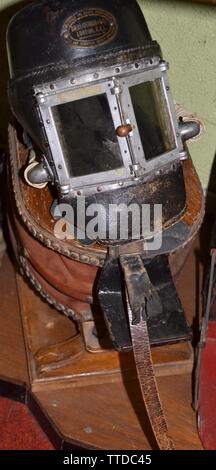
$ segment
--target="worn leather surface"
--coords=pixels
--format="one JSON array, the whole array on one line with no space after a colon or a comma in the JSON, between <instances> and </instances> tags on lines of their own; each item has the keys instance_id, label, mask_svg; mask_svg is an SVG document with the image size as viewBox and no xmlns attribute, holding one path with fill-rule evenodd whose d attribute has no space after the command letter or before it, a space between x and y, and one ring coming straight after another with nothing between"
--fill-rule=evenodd
<instances>
[{"instance_id":1,"label":"worn leather surface","mask_svg":"<svg viewBox=\"0 0 216 470\"><path fill-rule=\"evenodd\" d=\"M92 308L91 303L96 301L95 294L95 289L101 269L106 258L107 248L96 244L87 248L82 247L76 240L66 240L60 241L53 236L53 220L49 210L53 196L49 186L42 190L32 188L23 181L21 169L27 160L27 151L21 143L14 128L10 126L10 145L11 161L8 185L14 189L10 192L12 211L15 225L14 229L16 233L14 244L22 247L22 255L25 254L29 268L44 290L59 303L75 310L82 319L92 318L92 310L98 312L98 306ZM174 280L178 275L186 258L190 245L200 226L204 211L204 200L199 180L191 160L191 158L183 163L183 168L187 200L187 209L181 220L191 231L191 235L184 247L177 250L169 256L170 266ZM93 296L93 300L89 298ZM94 312L94 316L98 314Z\"/></svg>"},{"instance_id":2,"label":"worn leather surface","mask_svg":"<svg viewBox=\"0 0 216 470\"><path fill-rule=\"evenodd\" d=\"M134 325L130 321L130 329L132 341L134 356L138 374L139 382L147 412L151 423L154 434L160 450L174 450L174 445L172 439L169 437L167 425L162 406L159 395L156 381L152 362L150 345L149 340L147 323L144 319L138 325Z\"/></svg>"},{"instance_id":3,"label":"worn leather surface","mask_svg":"<svg viewBox=\"0 0 216 470\"><path fill-rule=\"evenodd\" d=\"M108 256L100 275L97 286L98 292L98 297L108 330L114 346L119 351L124 351L131 348L131 340L128 326L127 309L127 305L125 295L125 283L128 283L127 262L131 270L133 265L139 258L141 269L134 272L133 302L138 312L145 301L145 297L147 298L146 305L146 313L148 328L149 340L152 346L156 346L175 343L185 341L191 339L191 332L186 320L183 308L175 287L172 277L169 264L168 256L163 254L147 259L142 255L131 255L127 254L127 247L125 244L125 254L112 256ZM147 280L143 281L143 270L145 271Z\"/></svg>"},{"instance_id":4,"label":"worn leather surface","mask_svg":"<svg viewBox=\"0 0 216 470\"><path fill-rule=\"evenodd\" d=\"M149 319L148 306L151 301L157 296L154 286L152 284L147 271L140 256L120 256L120 262L124 273L127 295L127 299L129 322L132 343L135 362L141 390L145 405L154 434L160 450L174 450L174 444L168 435L168 430L166 421L158 391L152 360L147 319Z\"/></svg>"},{"instance_id":5,"label":"worn leather surface","mask_svg":"<svg viewBox=\"0 0 216 470\"><path fill-rule=\"evenodd\" d=\"M105 56L108 52L112 53L122 50L139 46L149 46L152 41L147 25L137 2L129 0L94 0L93 2L88 0L60 0L62 1L54 0L45 1L41 2L35 2L24 9L15 16L11 22L9 27L7 40L10 52L11 68L13 76L24 74L29 72L31 73L36 69L41 68L40 73L49 64L69 64L77 59L82 59L101 54ZM62 33L62 28L66 20L81 10L88 9L92 7L95 11L95 17L100 19L100 10L102 9L113 16L117 24L116 33L105 43L102 41L96 41L95 47L71 47L70 43L66 41ZM34 35L38 40L32 42ZM93 19L90 15L88 21Z\"/></svg>"},{"instance_id":6,"label":"worn leather surface","mask_svg":"<svg viewBox=\"0 0 216 470\"><path fill-rule=\"evenodd\" d=\"M14 113L18 120L48 158L49 154L44 139L44 131L40 125L32 91L32 86L47 82L51 83L61 76L72 76L75 68L93 70L98 65L104 67L110 62L116 64L131 60L135 61L142 57L162 56L157 41L152 41L144 17L138 4L129 0L94 0L94 2L87 0L61 0L50 0L41 2L35 2L29 5L16 15L10 23L7 36L10 70L12 79L9 84L9 100ZM97 41L96 47L71 47L71 43L64 39L64 23L78 12L89 8L96 9L96 18L101 19L100 10L106 11L117 25L116 34L112 35L111 40L104 42ZM95 19L90 16L90 20Z\"/></svg>"},{"instance_id":7,"label":"worn leather surface","mask_svg":"<svg viewBox=\"0 0 216 470\"><path fill-rule=\"evenodd\" d=\"M97 277L98 267L77 262L59 254L59 253L49 249L29 234L20 221L18 217L10 212L9 219L9 223L12 243L14 251L17 255L18 261L20 256L24 256L29 270L35 279L40 285L43 291L50 295L58 303L76 312L81 321L83 320L92 319L92 311L91 304L93 300L94 285Z\"/></svg>"}]
</instances>

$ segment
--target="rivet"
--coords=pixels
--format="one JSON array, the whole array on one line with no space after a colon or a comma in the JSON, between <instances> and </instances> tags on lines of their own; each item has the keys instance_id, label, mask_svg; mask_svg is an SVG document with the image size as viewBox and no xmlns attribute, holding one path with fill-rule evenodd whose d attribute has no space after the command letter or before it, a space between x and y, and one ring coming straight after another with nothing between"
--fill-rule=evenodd
<instances>
[{"instance_id":1,"label":"rivet","mask_svg":"<svg viewBox=\"0 0 216 470\"><path fill-rule=\"evenodd\" d=\"M94 73L93 77L96 79L99 78L99 74L98 73Z\"/></svg>"},{"instance_id":2,"label":"rivet","mask_svg":"<svg viewBox=\"0 0 216 470\"><path fill-rule=\"evenodd\" d=\"M97 187L97 192L101 192L102 190L102 188L101 187Z\"/></svg>"},{"instance_id":3,"label":"rivet","mask_svg":"<svg viewBox=\"0 0 216 470\"><path fill-rule=\"evenodd\" d=\"M75 260L79 260L79 255L77 253L71 252L71 258Z\"/></svg>"},{"instance_id":4,"label":"rivet","mask_svg":"<svg viewBox=\"0 0 216 470\"><path fill-rule=\"evenodd\" d=\"M89 262L90 260L90 264L97 266L99 266L100 262L98 259L94 258L90 258Z\"/></svg>"},{"instance_id":5,"label":"rivet","mask_svg":"<svg viewBox=\"0 0 216 470\"><path fill-rule=\"evenodd\" d=\"M88 427L84 428L85 433L88 434L92 434L93 432L92 428L91 427Z\"/></svg>"},{"instance_id":6,"label":"rivet","mask_svg":"<svg viewBox=\"0 0 216 470\"><path fill-rule=\"evenodd\" d=\"M179 153L180 159L182 161L186 160L188 158L188 154L187 151L183 151Z\"/></svg>"},{"instance_id":7,"label":"rivet","mask_svg":"<svg viewBox=\"0 0 216 470\"><path fill-rule=\"evenodd\" d=\"M81 255L80 258L81 261L85 263L88 263L89 261L89 257L85 255Z\"/></svg>"},{"instance_id":8,"label":"rivet","mask_svg":"<svg viewBox=\"0 0 216 470\"><path fill-rule=\"evenodd\" d=\"M28 251L24 248L23 253L26 258L30 257L29 256L29 255Z\"/></svg>"},{"instance_id":9,"label":"rivet","mask_svg":"<svg viewBox=\"0 0 216 470\"><path fill-rule=\"evenodd\" d=\"M61 193L65 195L67 195L68 194L70 190L70 186L68 185L64 185L62 186L61 187Z\"/></svg>"},{"instance_id":10,"label":"rivet","mask_svg":"<svg viewBox=\"0 0 216 470\"><path fill-rule=\"evenodd\" d=\"M46 99L43 93L39 92L40 93L36 93L38 94L36 95L40 103L42 104L46 102Z\"/></svg>"},{"instance_id":11,"label":"rivet","mask_svg":"<svg viewBox=\"0 0 216 470\"><path fill-rule=\"evenodd\" d=\"M53 243L52 246L53 250L58 251L59 249L59 245L55 243Z\"/></svg>"}]
</instances>

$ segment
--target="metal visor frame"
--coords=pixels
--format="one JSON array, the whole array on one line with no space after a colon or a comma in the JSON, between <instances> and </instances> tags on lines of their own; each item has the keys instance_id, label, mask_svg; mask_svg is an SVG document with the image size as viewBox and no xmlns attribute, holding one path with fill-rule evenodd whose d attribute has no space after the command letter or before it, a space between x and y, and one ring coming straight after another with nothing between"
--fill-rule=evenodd
<instances>
[{"instance_id":1,"label":"metal visor frame","mask_svg":"<svg viewBox=\"0 0 216 470\"><path fill-rule=\"evenodd\" d=\"M124 182L131 184L134 180L160 168L164 165L179 159L179 153L182 149L182 142L178 132L178 125L174 105L170 93L166 72L168 65L163 62L163 67L159 65L150 69L135 71L131 72L130 66L124 69L125 73L118 76L113 74L111 78L105 74L102 80L98 79L102 74L95 73L89 80L89 73L76 80L65 78L52 83L35 87L34 92L37 99L41 119L42 119L58 177L60 187L68 187L74 191L86 189L88 193L95 193L99 185L103 189L113 189ZM96 96L101 94L106 95L115 129L126 124L131 124L133 129L127 137L117 137L123 164L122 168L74 177L69 175L52 110L52 107L89 97ZM149 160L145 159L145 155L138 128L129 89L132 86L146 82L150 82L161 79L164 101L172 128L175 145L173 149L155 157ZM114 71L121 69L115 67Z\"/></svg>"}]
</instances>

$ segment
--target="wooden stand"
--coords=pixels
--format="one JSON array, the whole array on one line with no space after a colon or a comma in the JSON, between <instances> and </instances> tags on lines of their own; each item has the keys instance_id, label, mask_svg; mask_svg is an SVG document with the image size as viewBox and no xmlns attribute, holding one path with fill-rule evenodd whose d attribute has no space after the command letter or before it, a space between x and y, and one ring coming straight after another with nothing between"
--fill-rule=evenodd
<instances>
[{"instance_id":1,"label":"wooden stand","mask_svg":"<svg viewBox=\"0 0 216 470\"><path fill-rule=\"evenodd\" d=\"M38 296L18 274L15 279L13 268L6 256L3 262L3 269L0 275L4 294L3 299L3 312L0 318L2 332L0 339L3 356L0 360L0 369L1 379L0 383L1 395L9 396L27 403L49 436L56 448L73 449L151 449L156 447L144 408L131 353L119 354L108 349L103 352L87 353L82 334L78 333L74 324L71 320L60 314L44 302ZM187 344L152 349L160 394L167 417L170 432L178 449L201 448L195 428L195 417L191 408L191 374L193 359L191 349ZM86 323L84 335L89 347L98 351L98 346L92 338L92 325ZM27 372L24 349L27 355L28 374ZM19 292L19 304L17 300L16 284ZM22 326L25 339L25 349L23 343ZM185 430L180 437L180 429ZM178 420L176 413L178 409Z\"/></svg>"},{"instance_id":2,"label":"wooden stand","mask_svg":"<svg viewBox=\"0 0 216 470\"><path fill-rule=\"evenodd\" d=\"M82 324L82 331L78 332L76 326L73 321L57 312L39 298L22 277L16 275L20 306L20 311L23 325L31 387L34 392L42 390L61 389L101 384L136 380L136 372L132 352L124 353L117 353L111 349L111 344L107 341L103 350L100 346L97 337L93 334L94 322L86 322ZM152 352L156 376L177 375L183 373L191 373L193 365L193 352L191 346L186 342L181 344L152 348Z\"/></svg>"}]
</instances>

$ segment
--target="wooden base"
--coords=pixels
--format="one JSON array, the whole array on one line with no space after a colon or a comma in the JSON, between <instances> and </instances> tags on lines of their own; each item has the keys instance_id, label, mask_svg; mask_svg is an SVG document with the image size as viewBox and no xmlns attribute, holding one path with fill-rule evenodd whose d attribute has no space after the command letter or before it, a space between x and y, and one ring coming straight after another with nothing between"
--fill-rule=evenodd
<instances>
[{"instance_id":1,"label":"wooden base","mask_svg":"<svg viewBox=\"0 0 216 470\"><path fill-rule=\"evenodd\" d=\"M2 395L11 396L26 402L50 437L56 448L117 449L151 449L156 447L144 408L139 386L134 372L133 357L129 352L122 355L108 351L103 353L90 353L85 351L82 338L77 332L74 323L51 308L38 297L21 278L18 278L18 286L21 308L18 307L14 272L6 256L0 276L4 294L0 317L1 329L0 343L3 350L3 356L0 360L0 389ZM167 351L163 347L160 351L154 350L154 363L157 370L159 391L167 418L170 432L178 449L200 449L201 447L196 430L194 413L191 408L191 374L185 375L185 371L190 372L192 365L192 356L185 343ZM21 310L25 341L25 348L19 314ZM27 374L24 350L26 349L29 374ZM174 360L169 360L172 355Z\"/></svg>"},{"instance_id":2,"label":"wooden base","mask_svg":"<svg viewBox=\"0 0 216 470\"><path fill-rule=\"evenodd\" d=\"M32 391L61 389L99 384L130 381L136 379L136 370L133 357L133 352L117 353L111 349L111 343L106 339L104 350L100 345L97 337L93 334L94 322L87 322L82 324L82 333L78 332L75 324L68 318L60 314L43 301L39 297L21 276L17 274L16 278L20 303L20 311L23 325L31 387ZM152 353L156 376L177 375L183 373L191 373L193 365L193 350L188 342L174 345L152 348Z\"/></svg>"}]
</instances>

